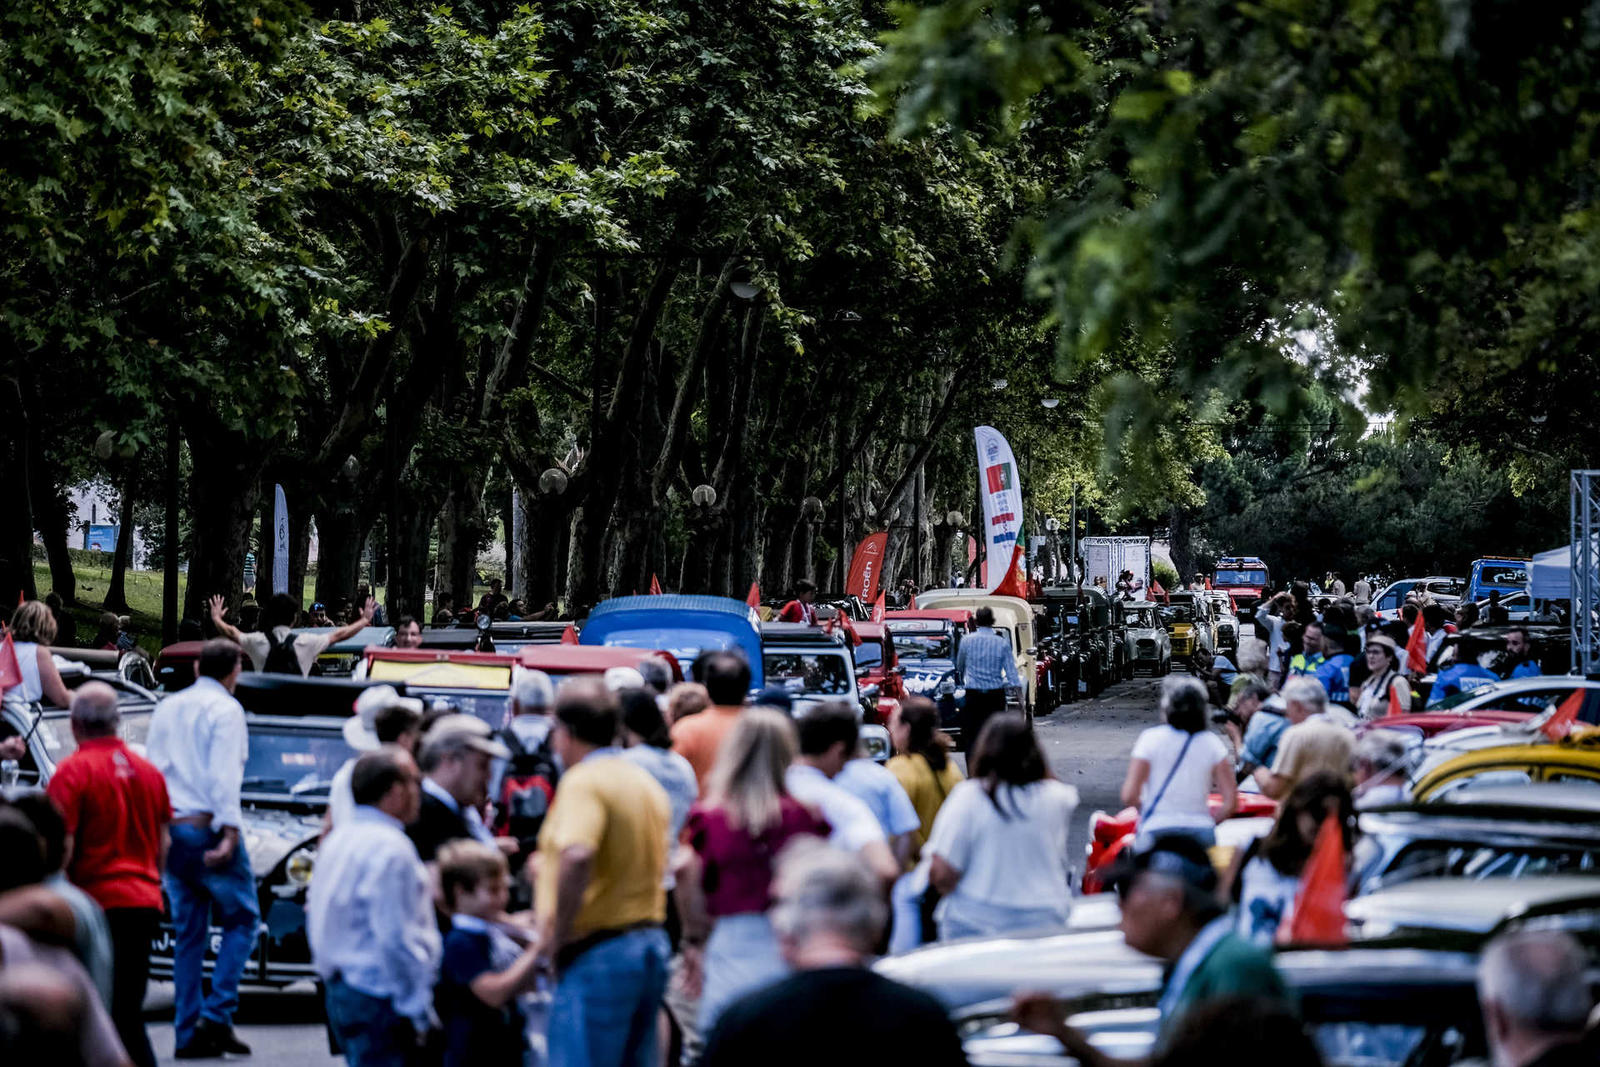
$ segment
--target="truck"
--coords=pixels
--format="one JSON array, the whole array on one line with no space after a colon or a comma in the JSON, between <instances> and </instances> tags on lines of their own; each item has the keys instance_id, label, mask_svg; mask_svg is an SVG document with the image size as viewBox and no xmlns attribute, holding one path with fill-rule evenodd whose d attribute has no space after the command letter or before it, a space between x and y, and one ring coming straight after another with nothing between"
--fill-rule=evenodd
<instances>
[{"instance_id":1,"label":"truck","mask_svg":"<svg viewBox=\"0 0 1600 1067\"><path fill-rule=\"evenodd\" d=\"M1212 588L1228 593L1235 603L1242 607L1263 596L1271 584L1267 565L1259 557L1221 557L1217 561L1212 577Z\"/></svg>"},{"instance_id":2,"label":"truck","mask_svg":"<svg viewBox=\"0 0 1600 1067\"><path fill-rule=\"evenodd\" d=\"M1103 584L1109 596L1116 597L1118 576L1124 571L1132 571L1134 583L1133 599L1147 599L1151 580L1151 539L1147 537L1119 536L1084 537L1080 546L1085 562L1084 584L1091 586Z\"/></svg>"},{"instance_id":3,"label":"truck","mask_svg":"<svg viewBox=\"0 0 1600 1067\"><path fill-rule=\"evenodd\" d=\"M1505 596L1527 591L1531 562L1529 558L1504 556L1480 558L1472 562L1465 599L1475 602L1487 599L1491 592L1498 592Z\"/></svg>"}]
</instances>

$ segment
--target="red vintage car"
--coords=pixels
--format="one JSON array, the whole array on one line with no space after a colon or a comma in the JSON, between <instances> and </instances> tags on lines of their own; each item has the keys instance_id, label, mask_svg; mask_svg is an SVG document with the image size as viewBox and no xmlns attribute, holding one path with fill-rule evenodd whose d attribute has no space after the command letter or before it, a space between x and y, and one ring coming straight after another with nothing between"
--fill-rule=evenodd
<instances>
[{"instance_id":1,"label":"red vintage car","mask_svg":"<svg viewBox=\"0 0 1600 1067\"><path fill-rule=\"evenodd\" d=\"M1426 739L1446 732L1473 727L1510 725L1527 721L1534 713L1530 711L1475 709L1470 711L1458 712L1447 710L1412 713L1369 720L1358 725L1358 734L1373 729L1391 729L1400 730Z\"/></svg>"},{"instance_id":2,"label":"red vintage car","mask_svg":"<svg viewBox=\"0 0 1600 1067\"><path fill-rule=\"evenodd\" d=\"M893 712L906 693L892 638L885 623L855 622L854 629L861 642L854 650L854 659L858 680L861 687L876 685L880 689L875 703L876 720L868 716L864 721L877 725L887 726Z\"/></svg>"},{"instance_id":3,"label":"red vintage car","mask_svg":"<svg viewBox=\"0 0 1600 1067\"><path fill-rule=\"evenodd\" d=\"M1090 894L1108 891L1113 887L1105 882L1105 876L1118 856L1133 843L1138 820L1138 810L1130 807L1115 814L1097 811L1090 816L1088 855L1082 886L1083 893ZM1222 869L1231 861L1235 835L1228 832L1231 827L1248 832L1248 836L1255 836L1254 831L1262 827L1252 820L1273 819L1277 813L1277 802L1259 793L1239 792L1238 807L1233 816L1218 826L1218 847L1213 853L1213 861ZM1212 794L1210 801L1213 811L1221 808L1221 797ZM1219 850L1226 855L1217 856Z\"/></svg>"}]
</instances>

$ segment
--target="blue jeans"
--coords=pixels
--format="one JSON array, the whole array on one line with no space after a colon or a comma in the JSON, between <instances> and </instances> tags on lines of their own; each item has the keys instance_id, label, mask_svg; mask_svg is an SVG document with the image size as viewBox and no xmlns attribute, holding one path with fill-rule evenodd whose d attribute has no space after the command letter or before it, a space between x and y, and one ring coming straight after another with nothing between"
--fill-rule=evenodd
<instances>
[{"instance_id":1,"label":"blue jeans","mask_svg":"<svg viewBox=\"0 0 1600 1067\"><path fill-rule=\"evenodd\" d=\"M548 1039L548 1062L554 1067L656 1067L658 1056L656 1022L667 983L670 948L666 934L658 927L622 933L587 950L560 976L551 1006Z\"/></svg>"},{"instance_id":2,"label":"blue jeans","mask_svg":"<svg viewBox=\"0 0 1600 1067\"><path fill-rule=\"evenodd\" d=\"M326 1004L328 1019L349 1067L406 1067L416 1061L419 1048L413 1023L396 1012L391 1000L372 996L352 988L341 979L333 978L326 982Z\"/></svg>"},{"instance_id":3,"label":"blue jeans","mask_svg":"<svg viewBox=\"0 0 1600 1067\"><path fill-rule=\"evenodd\" d=\"M217 868L206 867L202 855L221 840L220 831L174 822L171 826L171 844L163 881L175 929L173 962L176 1048L188 1045L201 1018L228 1026L237 1007L239 981L253 951L259 920L256 883L242 836L229 862ZM202 980L212 918L222 930L209 995L203 998Z\"/></svg>"}]
</instances>

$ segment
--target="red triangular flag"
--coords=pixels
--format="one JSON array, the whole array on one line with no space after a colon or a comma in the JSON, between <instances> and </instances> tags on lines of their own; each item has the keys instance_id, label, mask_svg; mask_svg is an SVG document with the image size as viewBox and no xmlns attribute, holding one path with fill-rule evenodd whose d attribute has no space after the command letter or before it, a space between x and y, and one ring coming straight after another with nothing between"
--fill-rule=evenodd
<instances>
[{"instance_id":1,"label":"red triangular flag","mask_svg":"<svg viewBox=\"0 0 1600 1067\"><path fill-rule=\"evenodd\" d=\"M14 646L12 635L8 631L0 640L0 692L22 683L22 677Z\"/></svg>"},{"instance_id":2,"label":"red triangular flag","mask_svg":"<svg viewBox=\"0 0 1600 1067\"><path fill-rule=\"evenodd\" d=\"M1425 671L1427 666L1427 636L1423 617L1419 611L1406 647L1408 671L1413 674L1419 674Z\"/></svg>"},{"instance_id":3,"label":"red triangular flag","mask_svg":"<svg viewBox=\"0 0 1600 1067\"><path fill-rule=\"evenodd\" d=\"M574 625L569 623L561 635L560 643L574 645L579 644L579 639Z\"/></svg>"},{"instance_id":4,"label":"red triangular flag","mask_svg":"<svg viewBox=\"0 0 1600 1067\"><path fill-rule=\"evenodd\" d=\"M1406 710L1399 699L1399 695L1395 690L1391 683L1387 713L1388 717L1393 717L1402 715Z\"/></svg>"},{"instance_id":5,"label":"red triangular flag","mask_svg":"<svg viewBox=\"0 0 1600 1067\"><path fill-rule=\"evenodd\" d=\"M656 574L652 573L649 591L650 595L662 595L663 591Z\"/></svg>"},{"instance_id":6,"label":"red triangular flag","mask_svg":"<svg viewBox=\"0 0 1600 1067\"><path fill-rule=\"evenodd\" d=\"M852 647L858 646L863 642L854 627L852 619L841 610L838 615L840 624L850 639Z\"/></svg>"},{"instance_id":7,"label":"red triangular flag","mask_svg":"<svg viewBox=\"0 0 1600 1067\"><path fill-rule=\"evenodd\" d=\"M1302 875L1291 918L1279 927L1276 936L1277 943L1341 949L1348 944L1343 908L1347 893L1343 835L1337 815L1330 812L1324 819Z\"/></svg>"},{"instance_id":8,"label":"red triangular flag","mask_svg":"<svg viewBox=\"0 0 1600 1067\"><path fill-rule=\"evenodd\" d=\"M1158 580L1152 578L1149 589L1152 594L1165 600L1167 599L1167 594L1165 590L1161 585Z\"/></svg>"},{"instance_id":9,"label":"red triangular flag","mask_svg":"<svg viewBox=\"0 0 1600 1067\"><path fill-rule=\"evenodd\" d=\"M886 605L885 594L880 590L879 594L871 609L870 620L875 623L883 623L886 613Z\"/></svg>"},{"instance_id":10,"label":"red triangular flag","mask_svg":"<svg viewBox=\"0 0 1600 1067\"><path fill-rule=\"evenodd\" d=\"M748 606L754 609L759 609L761 606L761 600L758 582L752 582L746 600Z\"/></svg>"},{"instance_id":11,"label":"red triangular flag","mask_svg":"<svg viewBox=\"0 0 1600 1067\"><path fill-rule=\"evenodd\" d=\"M1004 579L998 583L991 593L996 596L1010 596L1026 599L1027 594L1024 549L1020 542L1014 548L1010 566Z\"/></svg>"},{"instance_id":12,"label":"red triangular flag","mask_svg":"<svg viewBox=\"0 0 1600 1067\"><path fill-rule=\"evenodd\" d=\"M1583 688L1576 688L1561 704L1553 715L1541 725L1540 730L1548 738L1553 741L1558 741L1568 736L1583 706L1588 691Z\"/></svg>"}]
</instances>

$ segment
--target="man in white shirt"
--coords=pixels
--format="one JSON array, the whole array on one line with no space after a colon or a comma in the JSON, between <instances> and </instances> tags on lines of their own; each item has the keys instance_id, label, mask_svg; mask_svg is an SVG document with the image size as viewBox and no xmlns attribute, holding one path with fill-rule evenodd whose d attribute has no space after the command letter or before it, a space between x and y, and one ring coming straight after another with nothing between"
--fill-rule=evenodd
<instances>
[{"instance_id":1,"label":"man in white shirt","mask_svg":"<svg viewBox=\"0 0 1600 1067\"><path fill-rule=\"evenodd\" d=\"M374 751L387 744L396 744L414 754L421 735L421 722L424 710L423 702L415 698L401 697L393 686L377 685L363 689L354 704L355 714L343 723L342 734L347 744L359 753ZM350 757L333 776L329 788L326 826L331 828L350 816L355 805L351 783L354 766L359 757Z\"/></svg>"},{"instance_id":2,"label":"man in white shirt","mask_svg":"<svg viewBox=\"0 0 1600 1067\"><path fill-rule=\"evenodd\" d=\"M886 887L902 873L890 849L884 831L869 806L833 781L855 753L860 735L853 710L841 702L831 702L809 709L797 722L801 752L786 774L786 785L794 799L817 808L833 829L828 842L847 851L857 852Z\"/></svg>"},{"instance_id":3,"label":"man in white shirt","mask_svg":"<svg viewBox=\"0 0 1600 1067\"><path fill-rule=\"evenodd\" d=\"M249 1048L235 1036L230 1022L238 1004L238 984L253 950L259 918L255 879L242 836L241 792L249 742L243 709L232 694L243 662L239 645L224 637L205 642L197 659L195 684L162 700L153 713L146 742L148 758L165 777L173 813L164 883L175 931L174 961L176 1059L211 1058L227 1053L249 1055ZM222 931L209 993L202 1001L202 974L212 918Z\"/></svg>"},{"instance_id":4,"label":"man in white shirt","mask_svg":"<svg viewBox=\"0 0 1600 1067\"><path fill-rule=\"evenodd\" d=\"M352 772L353 811L323 842L318 853L316 879L309 893L307 930L317 974L325 984L328 1019L351 1067L408 1063L416 1058L422 1037L433 1027L432 1001L442 948L433 906L431 878L404 829L416 816L421 802L421 775L409 752L391 744L359 758Z\"/></svg>"},{"instance_id":5,"label":"man in white shirt","mask_svg":"<svg viewBox=\"0 0 1600 1067\"><path fill-rule=\"evenodd\" d=\"M286 594L277 594L268 600L263 610L261 632L245 633L225 621L223 615L225 604L223 596L212 596L208 603L211 619L219 634L237 643L249 658L254 670L277 673L297 673L306 677L321 653L329 647L352 637L371 624L377 607L372 597L366 599L359 617L347 625L324 634L293 634L291 630L300 609L297 602Z\"/></svg>"}]
</instances>

